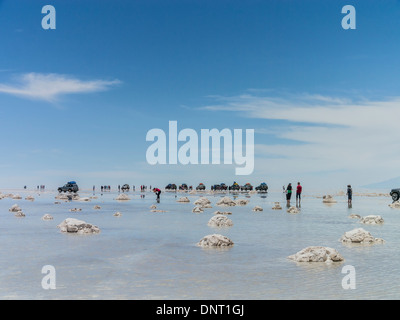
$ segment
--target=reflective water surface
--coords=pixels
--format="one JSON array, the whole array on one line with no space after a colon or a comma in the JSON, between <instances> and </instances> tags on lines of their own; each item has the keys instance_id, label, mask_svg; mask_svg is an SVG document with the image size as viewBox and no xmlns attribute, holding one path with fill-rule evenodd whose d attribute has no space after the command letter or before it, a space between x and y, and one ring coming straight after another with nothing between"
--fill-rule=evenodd
<instances>
[{"instance_id":1,"label":"reflective water surface","mask_svg":"<svg viewBox=\"0 0 400 320\"><path fill-rule=\"evenodd\" d=\"M156 203L154 194L147 193L145 198L140 197L140 192L130 192L131 201L119 202L114 199L119 193L96 193L97 198L87 202L72 201L55 204L55 192L10 191L22 195L21 201L5 198L0 201L0 299L400 299L400 274L397 269L400 258L400 209L390 209L391 199L383 196L371 197L354 197L353 207L349 209L345 197L337 195L337 204L324 205L321 198L304 195L299 215L286 213L284 195L280 192L271 192L265 198L258 194L238 194L238 198L250 199L248 206L219 207L215 204L223 195L205 195L212 203L213 208L207 209L202 213L192 213L193 203L201 195L162 193L160 203ZM343 263L296 263L286 258L311 244L336 248L345 259ZM387 241L383 244L364 246L346 246L338 241L342 234L360 226L374 235ZM56 226L68 217L74 217L98 226L102 232L94 235L62 234ZM195 244L204 236L213 233L223 234L232 239L235 245L228 249L202 249ZM211 228L206 224L216 210L231 211L234 225L228 228ZM53 265L56 271L56 290L43 290L41 283L44 276L41 272L43 265ZM342 279L347 275L341 272L344 265L353 265L356 271L356 289L343 290ZM382 225L363 225L348 216L352 213L364 216L371 214L381 215L386 222ZM27 216L18 219L8 209L14 204L18 204ZM177 197L188 196L190 203L176 203ZM283 210L271 210L276 200L281 203ZM40 218L47 213L53 216L54 220L44 221ZM149 207L153 204L165 212L151 212ZM260 205L265 211L253 212L251 208ZM34 201L23 200L29 194L35 197ZM70 212L70 208L82 208L82 212ZM90 197L91 193L81 192L80 197ZM121 218L112 216L117 211L122 212ZM96 205L102 206L100 210L92 209Z\"/></svg>"}]
</instances>

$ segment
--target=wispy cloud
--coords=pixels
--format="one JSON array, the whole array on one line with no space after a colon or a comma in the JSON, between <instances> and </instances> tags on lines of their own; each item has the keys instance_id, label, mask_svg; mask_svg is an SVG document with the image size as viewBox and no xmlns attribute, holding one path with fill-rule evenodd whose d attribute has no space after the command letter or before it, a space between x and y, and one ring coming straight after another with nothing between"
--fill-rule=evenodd
<instances>
[{"instance_id":1,"label":"wispy cloud","mask_svg":"<svg viewBox=\"0 0 400 320\"><path fill-rule=\"evenodd\" d=\"M120 83L120 80L105 81L107 80L92 80L86 81L65 75L52 73L48 74L34 73L27 73L17 77L15 84L0 84L0 93L4 93L26 98L40 100L44 100L49 102L53 102L59 99L62 95L82 93L88 93L107 90L112 86Z\"/></svg>"},{"instance_id":2,"label":"wispy cloud","mask_svg":"<svg viewBox=\"0 0 400 320\"><path fill-rule=\"evenodd\" d=\"M275 171L291 174L308 173L329 170L342 170L348 176L358 177L366 182L376 179L387 178L397 174L400 155L400 140L397 134L399 125L400 111L400 97L394 97L389 99L376 101L365 99L353 100L346 98L307 94L279 97L254 95L251 93L237 96L215 98L215 103L201 108L212 111L235 112L247 118L269 120L263 128L255 128L257 132L264 133L256 140L260 142L255 148L258 164L262 163L261 158L265 158L263 168L269 168L273 167ZM278 138L273 143L269 140L268 136ZM279 125L271 120L280 120ZM288 145L285 141L291 141Z\"/></svg>"}]
</instances>

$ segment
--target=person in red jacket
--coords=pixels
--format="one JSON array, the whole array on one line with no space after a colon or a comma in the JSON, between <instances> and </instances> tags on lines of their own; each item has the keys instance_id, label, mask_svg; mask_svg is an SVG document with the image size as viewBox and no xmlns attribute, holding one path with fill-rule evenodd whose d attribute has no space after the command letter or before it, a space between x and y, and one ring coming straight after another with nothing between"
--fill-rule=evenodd
<instances>
[{"instance_id":1,"label":"person in red jacket","mask_svg":"<svg viewBox=\"0 0 400 320\"><path fill-rule=\"evenodd\" d=\"M157 197L157 202L161 201L160 200L160 198L161 190L158 188L153 188L153 193L154 191Z\"/></svg>"},{"instance_id":2,"label":"person in red jacket","mask_svg":"<svg viewBox=\"0 0 400 320\"><path fill-rule=\"evenodd\" d=\"M296 205L297 203L300 207L301 195L302 191L302 187L300 183L301 182L298 182L296 190Z\"/></svg>"}]
</instances>

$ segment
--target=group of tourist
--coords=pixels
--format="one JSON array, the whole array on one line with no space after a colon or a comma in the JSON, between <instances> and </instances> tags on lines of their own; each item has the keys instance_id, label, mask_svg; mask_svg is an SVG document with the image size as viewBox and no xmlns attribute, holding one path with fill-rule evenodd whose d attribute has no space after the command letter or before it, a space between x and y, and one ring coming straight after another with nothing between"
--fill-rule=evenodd
<instances>
[{"instance_id":1,"label":"group of tourist","mask_svg":"<svg viewBox=\"0 0 400 320\"><path fill-rule=\"evenodd\" d=\"M283 186L283 190L286 194L287 205L289 208L293 189L291 183L289 183L287 187ZM296 206L300 206L302 190L302 186L301 186L300 182L297 183L296 192ZM350 183L347 187L346 195L347 195L349 209L352 205L352 196L353 192Z\"/></svg>"}]
</instances>

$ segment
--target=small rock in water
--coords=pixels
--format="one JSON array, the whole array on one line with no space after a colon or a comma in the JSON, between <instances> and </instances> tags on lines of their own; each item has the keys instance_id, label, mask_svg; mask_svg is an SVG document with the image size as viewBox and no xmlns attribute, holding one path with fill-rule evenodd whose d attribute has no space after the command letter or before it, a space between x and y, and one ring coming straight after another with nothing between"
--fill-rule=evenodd
<instances>
[{"instance_id":1,"label":"small rock in water","mask_svg":"<svg viewBox=\"0 0 400 320\"><path fill-rule=\"evenodd\" d=\"M102 208L98 205L96 205L92 208L96 210L98 210Z\"/></svg>"},{"instance_id":2,"label":"small rock in water","mask_svg":"<svg viewBox=\"0 0 400 320\"><path fill-rule=\"evenodd\" d=\"M369 215L364 217L363 216L360 220L360 223L367 224L382 224L384 223L384 219L379 215Z\"/></svg>"},{"instance_id":3,"label":"small rock in water","mask_svg":"<svg viewBox=\"0 0 400 320\"><path fill-rule=\"evenodd\" d=\"M219 234L211 234L213 235L208 235L204 237L198 242L198 246L205 247L229 247L234 245L233 241L227 237Z\"/></svg>"},{"instance_id":4,"label":"small rock in water","mask_svg":"<svg viewBox=\"0 0 400 320\"><path fill-rule=\"evenodd\" d=\"M372 236L370 232L367 231L362 228L357 228L347 232L338 240L344 243L350 243L369 244L380 243L384 243L384 240L380 238L376 238Z\"/></svg>"},{"instance_id":5,"label":"small rock in water","mask_svg":"<svg viewBox=\"0 0 400 320\"><path fill-rule=\"evenodd\" d=\"M287 208L287 212L292 214L296 214L300 212L299 209L293 206L291 206L288 210Z\"/></svg>"},{"instance_id":6,"label":"small rock in water","mask_svg":"<svg viewBox=\"0 0 400 320\"><path fill-rule=\"evenodd\" d=\"M398 200L394 202L393 203L388 205L389 207L394 208L400 208L400 201Z\"/></svg>"},{"instance_id":7,"label":"small rock in water","mask_svg":"<svg viewBox=\"0 0 400 320\"><path fill-rule=\"evenodd\" d=\"M118 217L122 216L123 215L119 212L117 212L113 214L113 216Z\"/></svg>"},{"instance_id":8,"label":"small rock in water","mask_svg":"<svg viewBox=\"0 0 400 320\"><path fill-rule=\"evenodd\" d=\"M235 201L230 198L226 196L227 197L224 197L217 202L217 205L220 206L235 206L238 204Z\"/></svg>"},{"instance_id":9,"label":"small rock in water","mask_svg":"<svg viewBox=\"0 0 400 320\"><path fill-rule=\"evenodd\" d=\"M337 202L333 197L332 195L324 195L323 198L322 202L325 203L337 203Z\"/></svg>"},{"instance_id":10,"label":"small rock in water","mask_svg":"<svg viewBox=\"0 0 400 320\"><path fill-rule=\"evenodd\" d=\"M15 204L8 210L11 212L18 212L23 210L16 204Z\"/></svg>"},{"instance_id":11,"label":"small rock in water","mask_svg":"<svg viewBox=\"0 0 400 320\"><path fill-rule=\"evenodd\" d=\"M282 208L279 202L275 202L274 207L271 208L274 210L281 210Z\"/></svg>"},{"instance_id":12,"label":"small rock in water","mask_svg":"<svg viewBox=\"0 0 400 320\"><path fill-rule=\"evenodd\" d=\"M177 202L186 203L191 201L186 197L182 197L178 199Z\"/></svg>"},{"instance_id":13,"label":"small rock in water","mask_svg":"<svg viewBox=\"0 0 400 320\"><path fill-rule=\"evenodd\" d=\"M359 219L362 217L360 215L356 214L352 214L348 217L354 219Z\"/></svg>"},{"instance_id":14,"label":"small rock in water","mask_svg":"<svg viewBox=\"0 0 400 320\"><path fill-rule=\"evenodd\" d=\"M195 213L201 213L205 211L201 208L202 207L197 206L193 208L192 212Z\"/></svg>"},{"instance_id":15,"label":"small rock in water","mask_svg":"<svg viewBox=\"0 0 400 320\"><path fill-rule=\"evenodd\" d=\"M228 227L233 226L233 224L232 220L228 218L224 215L215 215L209 220L208 225L208 226L215 227Z\"/></svg>"},{"instance_id":16,"label":"small rock in water","mask_svg":"<svg viewBox=\"0 0 400 320\"><path fill-rule=\"evenodd\" d=\"M53 217L49 214L45 214L42 218L42 220L53 220Z\"/></svg>"},{"instance_id":17,"label":"small rock in water","mask_svg":"<svg viewBox=\"0 0 400 320\"><path fill-rule=\"evenodd\" d=\"M335 249L327 247L319 246L311 246L303 249L295 254L288 257L290 259L297 262L324 262L326 263L343 261L344 259Z\"/></svg>"},{"instance_id":18,"label":"small rock in water","mask_svg":"<svg viewBox=\"0 0 400 320\"><path fill-rule=\"evenodd\" d=\"M226 215L231 215L232 213L233 212L225 211L220 211L218 210L214 212L214 215L219 215L217 214Z\"/></svg>"},{"instance_id":19,"label":"small rock in water","mask_svg":"<svg viewBox=\"0 0 400 320\"><path fill-rule=\"evenodd\" d=\"M90 234L98 233L101 231L98 227L91 224L87 223L84 221L73 218L67 218L60 224L56 227L60 228L60 231L64 233Z\"/></svg>"},{"instance_id":20,"label":"small rock in water","mask_svg":"<svg viewBox=\"0 0 400 320\"><path fill-rule=\"evenodd\" d=\"M116 197L115 200L124 201L131 200L128 195L127 195L123 193L122 193Z\"/></svg>"}]
</instances>

